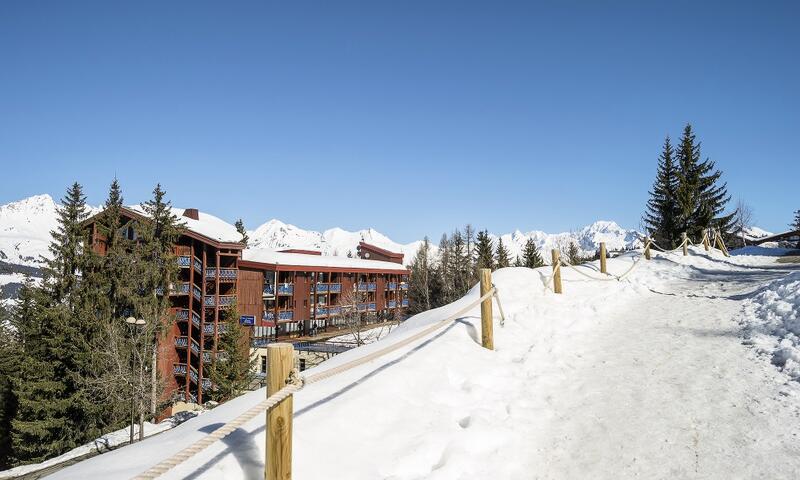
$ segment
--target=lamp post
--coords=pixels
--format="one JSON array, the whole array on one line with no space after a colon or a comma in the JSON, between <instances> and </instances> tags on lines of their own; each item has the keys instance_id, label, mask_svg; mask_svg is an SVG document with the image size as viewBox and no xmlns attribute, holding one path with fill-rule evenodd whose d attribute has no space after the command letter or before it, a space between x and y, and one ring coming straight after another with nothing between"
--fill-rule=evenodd
<instances>
[{"instance_id":1,"label":"lamp post","mask_svg":"<svg viewBox=\"0 0 800 480\"><path fill-rule=\"evenodd\" d=\"M136 367L136 358L139 351L139 339L141 332L146 324L145 319L137 319L133 317L128 317L125 321L129 329L132 341L131 358L131 414L130 443L134 443L134 430L136 421L137 399L139 397L139 411L140 415L139 426L139 440L144 439L143 428L143 413L141 409L142 370L141 372L142 363L140 359L139 365L140 369L138 381L134 381L133 378Z\"/></svg>"}]
</instances>

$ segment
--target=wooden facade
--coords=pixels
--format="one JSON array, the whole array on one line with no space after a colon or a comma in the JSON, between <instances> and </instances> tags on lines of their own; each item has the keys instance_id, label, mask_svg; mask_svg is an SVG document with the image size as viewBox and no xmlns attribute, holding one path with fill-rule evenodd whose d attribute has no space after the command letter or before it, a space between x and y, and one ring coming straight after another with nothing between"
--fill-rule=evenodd
<instances>
[{"instance_id":1,"label":"wooden facade","mask_svg":"<svg viewBox=\"0 0 800 480\"><path fill-rule=\"evenodd\" d=\"M257 336L271 341L324 330L337 324L341 292L364 288L366 296L365 311L387 314L408 306L408 271L394 264L390 269L374 268L375 262L368 262L371 268L272 264L243 260L244 243L216 240L191 229L185 229L174 248L180 270L176 284L169 292L171 307L166 320L169 324L166 335L158 339L158 373L165 387L163 400L203 403L203 392L213 387L205 372L221 353L217 348L221 325L235 303L240 316L253 316L257 323L248 329L250 337ZM92 247L103 255L106 250L105 239L98 230L95 216L86 221ZM313 259L318 257L321 265L325 263L319 252L290 249L287 253ZM123 214L126 220L147 221L147 217L136 211L124 207ZM198 210L188 209L182 214L186 219L198 220ZM392 253L363 243L363 253L369 251ZM392 254L394 262L402 264L402 254ZM127 235L133 239L136 233L131 231Z\"/></svg>"}]
</instances>

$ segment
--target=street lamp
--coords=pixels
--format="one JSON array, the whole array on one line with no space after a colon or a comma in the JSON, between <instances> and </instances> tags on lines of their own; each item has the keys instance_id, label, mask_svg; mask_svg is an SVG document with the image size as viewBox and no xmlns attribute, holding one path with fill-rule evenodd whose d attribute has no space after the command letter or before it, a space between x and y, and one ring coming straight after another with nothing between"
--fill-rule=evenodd
<instances>
[{"instance_id":1,"label":"street lamp","mask_svg":"<svg viewBox=\"0 0 800 480\"><path fill-rule=\"evenodd\" d=\"M139 347L139 338L141 331L146 324L145 319L137 319L131 316L125 319L125 322L128 326L132 341L131 356L131 414L130 441L131 445L134 441L134 431L136 420L136 397L141 395L142 384L142 377L141 362L138 382L134 382L132 378L136 368L136 358ZM143 440L144 436L143 431L143 417L141 411L140 416L139 440Z\"/></svg>"}]
</instances>

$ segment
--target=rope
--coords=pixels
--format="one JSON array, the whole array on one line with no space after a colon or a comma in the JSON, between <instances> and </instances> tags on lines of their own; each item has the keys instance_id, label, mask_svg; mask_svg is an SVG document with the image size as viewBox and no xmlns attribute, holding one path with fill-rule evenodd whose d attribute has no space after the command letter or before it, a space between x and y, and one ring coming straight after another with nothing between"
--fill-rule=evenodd
<instances>
[{"instance_id":1,"label":"rope","mask_svg":"<svg viewBox=\"0 0 800 480\"><path fill-rule=\"evenodd\" d=\"M171 457L160 462L141 474L135 477L135 480L151 480L157 478L190 458L251 420L263 412L275 406L293 394L299 391L306 385L321 381L352 369L395 351L426 336L465 315L468 311L484 301L494 296L501 313L501 326L504 322L504 316L497 292L497 288L493 285L491 289L477 300L464 307L446 318L403 340L359 358L322 372L305 377L301 376L297 370L293 370L286 381L287 385L250 409L205 437L180 451Z\"/></svg>"},{"instance_id":2,"label":"rope","mask_svg":"<svg viewBox=\"0 0 800 480\"><path fill-rule=\"evenodd\" d=\"M560 261L581 275L592 280L603 281L611 281L618 280L618 278L610 274L606 277L598 277L592 276L580 270L575 266L564 260Z\"/></svg>"},{"instance_id":3,"label":"rope","mask_svg":"<svg viewBox=\"0 0 800 480\"><path fill-rule=\"evenodd\" d=\"M135 477L136 480L151 480L157 478L195 455L217 441L220 440L260 414L264 411L277 405L282 401L303 388L301 377L295 376L296 381L291 374L286 386L263 401L248 410L238 417L186 448L171 457L160 462L141 474Z\"/></svg>"},{"instance_id":4,"label":"rope","mask_svg":"<svg viewBox=\"0 0 800 480\"><path fill-rule=\"evenodd\" d=\"M505 317L499 297L499 294L497 289L493 284L492 286L494 290L494 297L497 303L501 318L500 322L500 326L504 328L505 321Z\"/></svg>"}]
</instances>

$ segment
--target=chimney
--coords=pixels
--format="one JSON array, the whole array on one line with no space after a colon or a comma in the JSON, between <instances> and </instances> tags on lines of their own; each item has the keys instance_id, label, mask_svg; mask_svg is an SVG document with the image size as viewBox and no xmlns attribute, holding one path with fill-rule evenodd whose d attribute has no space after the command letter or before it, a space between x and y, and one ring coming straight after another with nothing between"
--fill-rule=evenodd
<instances>
[{"instance_id":1,"label":"chimney","mask_svg":"<svg viewBox=\"0 0 800 480\"><path fill-rule=\"evenodd\" d=\"M199 220L199 214L198 209L192 208L188 208L183 212L183 216L194 220Z\"/></svg>"}]
</instances>

